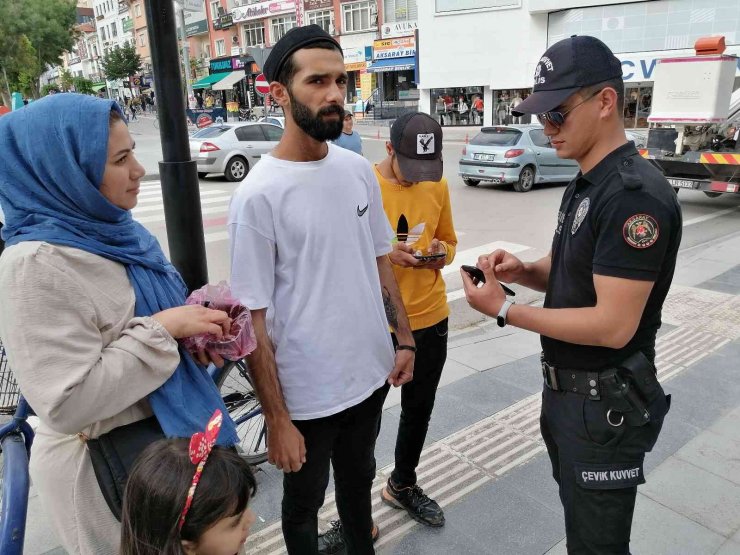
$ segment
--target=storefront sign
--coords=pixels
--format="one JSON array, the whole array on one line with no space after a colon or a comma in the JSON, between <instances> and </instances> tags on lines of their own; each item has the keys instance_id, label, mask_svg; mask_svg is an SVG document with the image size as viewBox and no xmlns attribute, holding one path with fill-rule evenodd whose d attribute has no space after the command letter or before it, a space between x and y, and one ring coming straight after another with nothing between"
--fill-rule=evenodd
<instances>
[{"instance_id":1,"label":"storefront sign","mask_svg":"<svg viewBox=\"0 0 740 555\"><path fill-rule=\"evenodd\" d=\"M186 25L186 37L194 36L199 34L208 33L208 25L207 20L200 20Z\"/></svg>"},{"instance_id":2,"label":"storefront sign","mask_svg":"<svg viewBox=\"0 0 740 555\"><path fill-rule=\"evenodd\" d=\"M80 63L81 59L79 56L75 56L73 57L69 57L68 60L68 64L70 65L74 65Z\"/></svg>"},{"instance_id":3,"label":"storefront sign","mask_svg":"<svg viewBox=\"0 0 740 555\"><path fill-rule=\"evenodd\" d=\"M304 9L307 11L311 10L331 8L333 4L333 0L304 0Z\"/></svg>"},{"instance_id":4,"label":"storefront sign","mask_svg":"<svg viewBox=\"0 0 740 555\"><path fill-rule=\"evenodd\" d=\"M235 23L248 20L259 19L287 13L295 12L296 4L291 0L279 0L277 1L269 1L252 4L245 6L234 8L231 14Z\"/></svg>"},{"instance_id":5,"label":"storefront sign","mask_svg":"<svg viewBox=\"0 0 740 555\"><path fill-rule=\"evenodd\" d=\"M249 56L235 56L228 58L221 58L210 60L210 73L220 73L236 71L242 69L248 68L253 61L253 59Z\"/></svg>"},{"instance_id":6,"label":"storefront sign","mask_svg":"<svg viewBox=\"0 0 740 555\"><path fill-rule=\"evenodd\" d=\"M364 62L349 63L345 63L345 70L349 72L350 71L359 71L367 69L367 62L363 61Z\"/></svg>"},{"instance_id":7,"label":"storefront sign","mask_svg":"<svg viewBox=\"0 0 740 555\"><path fill-rule=\"evenodd\" d=\"M416 50L414 36L379 40L374 41L373 46L373 60L377 60L407 57L411 57L415 56Z\"/></svg>"},{"instance_id":8,"label":"storefront sign","mask_svg":"<svg viewBox=\"0 0 740 555\"><path fill-rule=\"evenodd\" d=\"M221 107L222 108L196 109L186 109L186 115L194 125L199 128L206 127L216 121L219 117L224 123L227 119L227 113L225 108Z\"/></svg>"},{"instance_id":9,"label":"storefront sign","mask_svg":"<svg viewBox=\"0 0 740 555\"><path fill-rule=\"evenodd\" d=\"M623 80L626 82L650 82L654 80L654 74L658 59L669 57L690 57L695 55L694 50L685 50L660 53L615 54L617 58L621 61L623 73ZM740 54L740 46L733 45L728 48L725 54L736 55ZM740 75L740 59L739 57L736 72L736 77Z\"/></svg>"},{"instance_id":10,"label":"storefront sign","mask_svg":"<svg viewBox=\"0 0 740 555\"><path fill-rule=\"evenodd\" d=\"M408 36L414 33L414 32L418 27L417 20L411 20L409 21L402 21L390 23L384 23L381 27L381 38L390 38Z\"/></svg>"},{"instance_id":11,"label":"storefront sign","mask_svg":"<svg viewBox=\"0 0 740 555\"><path fill-rule=\"evenodd\" d=\"M343 49L343 52L345 65L357 63L366 61L365 58L365 49L362 47L358 47L354 48L347 48Z\"/></svg>"},{"instance_id":12,"label":"storefront sign","mask_svg":"<svg viewBox=\"0 0 740 555\"><path fill-rule=\"evenodd\" d=\"M295 0L296 25L301 28L304 24L305 16L305 8L303 0Z\"/></svg>"},{"instance_id":13,"label":"storefront sign","mask_svg":"<svg viewBox=\"0 0 740 555\"><path fill-rule=\"evenodd\" d=\"M134 23L132 18L128 18L124 20L123 21L122 23L123 33L132 31L134 27Z\"/></svg>"},{"instance_id":14,"label":"storefront sign","mask_svg":"<svg viewBox=\"0 0 740 555\"><path fill-rule=\"evenodd\" d=\"M180 5L182 6L185 11L190 11L197 12L203 10L203 0L177 0Z\"/></svg>"},{"instance_id":15,"label":"storefront sign","mask_svg":"<svg viewBox=\"0 0 740 555\"><path fill-rule=\"evenodd\" d=\"M225 14L220 16L219 21L220 25L220 29L226 29L234 25L234 23L233 18L231 14Z\"/></svg>"}]
</instances>

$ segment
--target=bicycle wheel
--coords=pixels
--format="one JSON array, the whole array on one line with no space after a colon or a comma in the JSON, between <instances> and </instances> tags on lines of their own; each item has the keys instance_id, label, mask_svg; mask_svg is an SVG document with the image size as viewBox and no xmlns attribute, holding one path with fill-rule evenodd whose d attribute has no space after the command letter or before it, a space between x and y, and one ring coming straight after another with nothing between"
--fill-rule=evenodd
<instances>
[{"instance_id":1,"label":"bicycle wheel","mask_svg":"<svg viewBox=\"0 0 740 555\"><path fill-rule=\"evenodd\" d=\"M257 397L248 374L247 365L243 359L234 364L219 386L224 402L229 413L236 425L242 451L242 455L248 463L255 465L261 464L267 460L267 430L259 399Z\"/></svg>"},{"instance_id":2,"label":"bicycle wheel","mask_svg":"<svg viewBox=\"0 0 740 555\"><path fill-rule=\"evenodd\" d=\"M22 555L23 551L27 512L28 499L30 483L28 469L28 454L24 440L20 433L10 433L1 441L2 461L0 465L0 552L6 555Z\"/></svg>"}]
</instances>

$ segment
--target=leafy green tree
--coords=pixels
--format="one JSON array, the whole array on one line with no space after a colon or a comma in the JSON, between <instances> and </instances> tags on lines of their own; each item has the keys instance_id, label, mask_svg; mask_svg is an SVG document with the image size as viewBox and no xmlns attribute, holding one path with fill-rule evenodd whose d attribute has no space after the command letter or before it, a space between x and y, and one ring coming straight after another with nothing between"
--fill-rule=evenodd
<instances>
[{"instance_id":1,"label":"leafy green tree","mask_svg":"<svg viewBox=\"0 0 740 555\"><path fill-rule=\"evenodd\" d=\"M123 47L116 47L107 54L102 61L103 70L106 76L109 80L122 79L126 79L140 72L142 67L142 61L140 55L136 53L135 45L126 43Z\"/></svg>"},{"instance_id":2,"label":"leafy green tree","mask_svg":"<svg viewBox=\"0 0 740 555\"><path fill-rule=\"evenodd\" d=\"M93 83L92 81L83 77L75 77L72 82L74 88L76 92L83 94L94 94Z\"/></svg>"},{"instance_id":3,"label":"leafy green tree","mask_svg":"<svg viewBox=\"0 0 740 555\"><path fill-rule=\"evenodd\" d=\"M51 92L57 93L61 92L58 85L55 83L50 83L45 85L44 85L41 90L41 95L44 96L48 95Z\"/></svg>"},{"instance_id":4,"label":"leafy green tree","mask_svg":"<svg viewBox=\"0 0 740 555\"><path fill-rule=\"evenodd\" d=\"M39 96L38 81L46 66L58 64L60 56L67 51L71 51L77 38L76 21L76 0L0 0L0 73L4 86L0 89L4 102L9 103L10 92L26 87L34 98ZM30 54L36 59L34 64L28 64ZM22 39L25 35L27 42Z\"/></svg>"},{"instance_id":5,"label":"leafy green tree","mask_svg":"<svg viewBox=\"0 0 740 555\"><path fill-rule=\"evenodd\" d=\"M61 71L59 79L59 83L61 87L65 92L71 90L73 83L73 77L71 73L67 68Z\"/></svg>"}]
</instances>

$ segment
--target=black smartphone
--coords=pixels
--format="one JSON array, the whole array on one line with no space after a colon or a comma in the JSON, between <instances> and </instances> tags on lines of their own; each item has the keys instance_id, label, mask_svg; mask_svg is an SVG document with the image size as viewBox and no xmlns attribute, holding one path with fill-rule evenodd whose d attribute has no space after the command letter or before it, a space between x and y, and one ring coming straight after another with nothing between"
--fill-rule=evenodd
<instances>
[{"instance_id":1,"label":"black smartphone","mask_svg":"<svg viewBox=\"0 0 740 555\"><path fill-rule=\"evenodd\" d=\"M413 255L415 259L424 262L429 262L440 259L446 258L446 253L437 253L433 254L419 255L415 254Z\"/></svg>"},{"instance_id":2,"label":"black smartphone","mask_svg":"<svg viewBox=\"0 0 740 555\"><path fill-rule=\"evenodd\" d=\"M482 270L474 266L466 265L462 265L461 267L471 278L477 282L484 283L486 282L485 276ZM515 296L515 292L504 284L499 282L505 292L507 296Z\"/></svg>"}]
</instances>

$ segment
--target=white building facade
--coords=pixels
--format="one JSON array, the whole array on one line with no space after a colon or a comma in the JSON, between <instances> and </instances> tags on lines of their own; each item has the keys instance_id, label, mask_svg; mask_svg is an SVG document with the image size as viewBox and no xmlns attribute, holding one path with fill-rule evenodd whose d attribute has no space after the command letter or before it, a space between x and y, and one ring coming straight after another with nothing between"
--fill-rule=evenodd
<instances>
[{"instance_id":1,"label":"white building facade","mask_svg":"<svg viewBox=\"0 0 740 555\"><path fill-rule=\"evenodd\" d=\"M622 62L626 86L625 127L646 127L652 96L652 76L656 60L662 57L692 55L696 38L713 35L724 35L728 54L740 55L740 2L736 0L713 0L709 2L690 0L612 0L606 5L606 0L418 0L418 87L420 91L420 110L436 117L445 125L477 125L481 123L469 109L479 95L484 103L483 125L513 123L511 109L531 92L535 67L545 49L559 40L575 34L596 36L605 42Z\"/></svg>"},{"instance_id":2,"label":"white building facade","mask_svg":"<svg viewBox=\"0 0 740 555\"><path fill-rule=\"evenodd\" d=\"M94 0L93 5L97 30L98 50L101 59L112 50L117 47L122 47L125 43L134 44L134 38L130 5L127 0ZM126 88L121 80L106 81L110 97L114 99L124 96L131 96L130 88Z\"/></svg>"}]
</instances>

